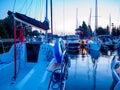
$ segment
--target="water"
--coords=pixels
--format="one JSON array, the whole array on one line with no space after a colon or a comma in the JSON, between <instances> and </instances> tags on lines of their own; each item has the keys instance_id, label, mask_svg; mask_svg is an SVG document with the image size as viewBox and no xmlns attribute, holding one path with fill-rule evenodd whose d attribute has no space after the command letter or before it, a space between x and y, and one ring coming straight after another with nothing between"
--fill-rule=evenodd
<instances>
[{"instance_id":1,"label":"water","mask_svg":"<svg viewBox=\"0 0 120 90\"><path fill-rule=\"evenodd\" d=\"M69 56L71 60L71 67L69 69L69 74L68 79L66 85L66 90L112 90L113 88L113 81L111 69L111 61L113 57L113 55L109 56L101 56L97 59L91 58L91 56L89 55L85 55L87 56L83 57L80 55L69 55Z\"/></svg>"}]
</instances>

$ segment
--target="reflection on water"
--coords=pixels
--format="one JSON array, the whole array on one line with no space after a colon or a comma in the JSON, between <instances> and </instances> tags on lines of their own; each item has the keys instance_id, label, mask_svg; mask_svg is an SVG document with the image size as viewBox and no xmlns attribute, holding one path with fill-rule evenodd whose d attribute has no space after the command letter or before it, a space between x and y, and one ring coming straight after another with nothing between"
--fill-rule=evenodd
<instances>
[{"instance_id":1,"label":"reflection on water","mask_svg":"<svg viewBox=\"0 0 120 90\"><path fill-rule=\"evenodd\" d=\"M96 73L97 65L97 60L96 59L92 59L93 65L93 90L96 90L96 77L97 71Z\"/></svg>"},{"instance_id":2,"label":"reflection on water","mask_svg":"<svg viewBox=\"0 0 120 90\"><path fill-rule=\"evenodd\" d=\"M88 82L90 79L90 67L89 63L90 65L89 61L89 57L87 55L87 65L88 69L87 73L88 77Z\"/></svg>"},{"instance_id":3,"label":"reflection on water","mask_svg":"<svg viewBox=\"0 0 120 90\"><path fill-rule=\"evenodd\" d=\"M89 53L91 57L91 60L93 64L93 90L96 90L96 77L97 71L96 73L97 68L97 64L99 56L100 56L100 52L99 51L91 50L90 49Z\"/></svg>"},{"instance_id":4,"label":"reflection on water","mask_svg":"<svg viewBox=\"0 0 120 90\"><path fill-rule=\"evenodd\" d=\"M100 56L100 52L98 52L92 51L94 52L89 52L89 54L84 56L83 58L82 55L69 55L69 56L71 60L71 67L69 69L69 75L66 85L66 90L113 90L111 89L113 80L111 70L110 64L113 56L106 57Z\"/></svg>"},{"instance_id":5,"label":"reflection on water","mask_svg":"<svg viewBox=\"0 0 120 90\"><path fill-rule=\"evenodd\" d=\"M93 58L93 64L94 62L96 59L97 61L100 56L100 52L95 50L89 50L89 53L91 57L92 60Z\"/></svg>"}]
</instances>

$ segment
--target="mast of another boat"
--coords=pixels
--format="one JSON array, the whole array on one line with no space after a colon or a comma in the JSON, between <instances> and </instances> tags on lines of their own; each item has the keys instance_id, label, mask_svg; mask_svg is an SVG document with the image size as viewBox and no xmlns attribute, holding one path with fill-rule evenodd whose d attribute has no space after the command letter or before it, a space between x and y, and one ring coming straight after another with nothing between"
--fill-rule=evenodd
<instances>
[{"instance_id":1,"label":"mast of another boat","mask_svg":"<svg viewBox=\"0 0 120 90\"><path fill-rule=\"evenodd\" d=\"M78 27L78 8L76 8L76 30Z\"/></svg>"},{"instance_id":2,"label":"mast of another boat","mask_svg":"<svg viewBox=\"0 0 120 90\"><path fill-rule=\"evenodd\" d=\"M94 36L95 38L97 34L96 31L98 27L98 11L97 0L95 0L95 27Z\"/></svg>"},{"instance_id":3,"label":"mast of another boat","mask_svg":"<svg viewBox=\"0 0 120 90\"><path fill-rule=\"evenodd\" d=\"M109 32L111 36L111 13L109 16Z\"/></svg>"},{"instance_id":4,"label":"mast of another boat","mask_svg":"<svg viewBox=\"0 0 120 90\"><path fill-rule=\"evenodd\" d=\"M91 20L92 8L90 8L90 13L89 18L88 25L91 26Z\"/></svg>"}]
</instances>

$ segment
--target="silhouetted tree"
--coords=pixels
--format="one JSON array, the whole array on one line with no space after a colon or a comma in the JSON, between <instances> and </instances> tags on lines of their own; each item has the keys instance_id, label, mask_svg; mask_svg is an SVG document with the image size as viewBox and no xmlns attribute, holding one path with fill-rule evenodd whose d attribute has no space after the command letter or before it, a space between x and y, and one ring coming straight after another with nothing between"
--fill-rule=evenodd
<instances>
[{"instance_id":1,"label":"silhouetted tree","mask_svg":"<svg viewBox=\"0 0 120 90\"><path fill-rule=\"evenodd\" d=\"M82 27L84 31L84 37L87 37L88 35L88 28L85 22L86 21L83 21L82 26Z\"/></svg>"},{"instance_id":2,"label":"silhouetted tree","mask_svg":"<svg viewBox=\"0 0 120 90\"><path fill-rule=\"evenodd\" d=\"M117 36L117 31L115 27L113 28L112 29L112 34L113 36Z\"/></svg>"},{"instance_id":3,"label":"silhouetted tree","mask_svg":"<svg viewBox=\"0 0 120 90\"><path fill-rule=\"evenodd\" d=\"M6 19L0 20L0 37L3 38L13 38L14 36L14 29L13 31L14 24L14 20L12 16L7 16L9 17L4 18ZM32 27L30 25L29 28L25 28L29 26L26 25L24 24L21 25L24 27L24 30L25 36L30 35L32 31ZM21 24L20 22L16 21L16 24L17 28L16 26L17 34L17 39L19 36L19 32Z\"/></svg>"}]
</instances>

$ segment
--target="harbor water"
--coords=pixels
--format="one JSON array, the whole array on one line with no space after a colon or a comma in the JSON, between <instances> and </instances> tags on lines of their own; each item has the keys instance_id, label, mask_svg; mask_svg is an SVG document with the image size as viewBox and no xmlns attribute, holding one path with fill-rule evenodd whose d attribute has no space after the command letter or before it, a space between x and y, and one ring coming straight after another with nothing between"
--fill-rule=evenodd
<instances>
[{"instance_id":1,"label":"harbor water","mask_svg":"<svg viewBox=\"0 0 120 90\"><path fill-rule=\"evenodd\" d=\"M101 55L96 59L92 58L91 55L88 54L83 57L82 55L69 55L69 57L71 61L71 67L69 69L69 74L68 79L66 85L66 90L113 90L114 87L112 74L111 67L111 61L114 55L115 54L106 56L105 55Z\"/></svg>"}]
</instances>

